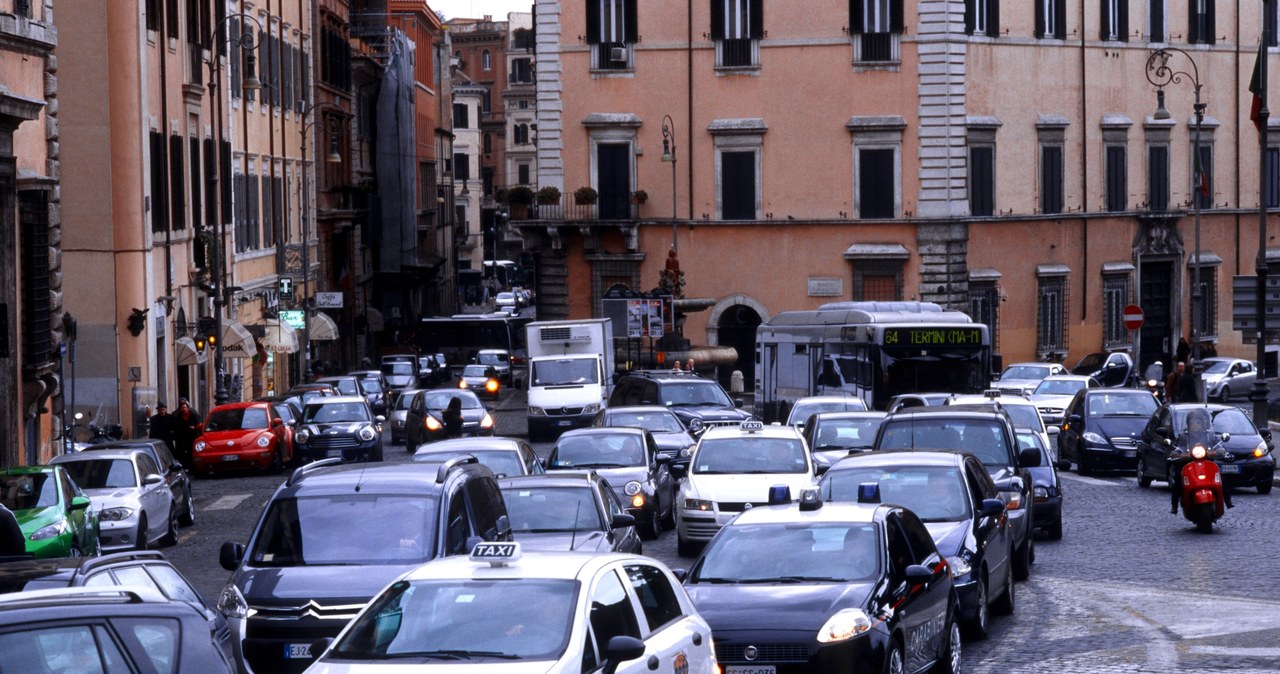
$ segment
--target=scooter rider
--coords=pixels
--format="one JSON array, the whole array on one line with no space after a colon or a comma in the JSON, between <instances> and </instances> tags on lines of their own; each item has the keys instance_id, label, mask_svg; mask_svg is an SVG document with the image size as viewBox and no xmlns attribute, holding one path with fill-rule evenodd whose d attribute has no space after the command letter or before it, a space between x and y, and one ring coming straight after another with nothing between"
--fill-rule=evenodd
<instances>
[{"instance_id":1,"label":"scooter rider","mask_svg":"<svg viewBox=\"0 0 1280 674\"><path fill-rule=\"evenodd\" d=\"M1208 411L1202 408L1189 411L1186 422L1186 448L1173 448L1167 457L1168 471L1174 481L1170 483L1171 493L1171 514L1177 515L1183 488L1182 469L1191 459L1191 448L1200 445L1211 451L1214 444L1211 434L1211 424ZM1233 508L1230 492L1224 485L1221 490L1226 508Z\"/></svg>"}]
</instances>

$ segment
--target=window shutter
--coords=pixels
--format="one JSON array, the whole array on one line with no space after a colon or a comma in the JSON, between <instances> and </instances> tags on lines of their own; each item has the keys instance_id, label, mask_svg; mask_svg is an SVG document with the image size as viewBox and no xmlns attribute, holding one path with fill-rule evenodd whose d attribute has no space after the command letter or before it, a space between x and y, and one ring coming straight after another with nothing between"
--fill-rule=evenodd
<instances>
[{"instance_id":1,"label":"window shutter","mask_svg":"<svg viewBox=\"0 0 1280 674\"><path fill-rule=\"evenodd\" d=\"M170 181L169 185L170 223L170 230L180 230L185 228L185 217L184 150L182 137L177 135L171 135L169 141L169 159Z\"/></svg>"},{"instance_id":2,"label":"window shutter","mask_svg":"<svg viewBox=\"0 0 1280 674\"><path fill-rule=\"evenodd\" d=\"M1128 4L1127 0L1122 0L1118 5L1119 12L1117 24L1118 26L1118 38L1120 41L1127 42L1129 37L1128 8Z\"/></svg>"},{"instance_id":3,"label":"window shutter","mask_svg":"<svg viewBox=\"0 0 1280 674\"><path fill-rule=\"evenodd\" d=\"M864 33L863 16L863 4L864 0L849 0L849 34L860 34Z\"/></svg>"},{"instance_id":4,"label":"window shutter","mask_svg":"<svg viewBox=\"0 0 1280 674\"><path fill-rule=\"evenodd\" d=\"M1216 44L1216 5L1215 0L1205 0L1206 15L1205 22L1205 29L1206 35L1202 36L1204 44Z\"/></svg>"},{"instance_id":5,"label":"window shutter","mask_svg":"<svg viewBox=\"0 0 1280 674\"><path fill-rule=\"evenodd\" d=\"M1065 39L1066 35L1065 24L1066 26L1066 8L1067 0L1058 0L1054 3L1055 23L1055 32L1054 37L1061 39Z\"/></svg>"},{"instance_id":6,"label":"window shutter","mask_svg":"<svg viewBox=\"0 0 1280 674\"><path fill-rule=\"evenodd\" d=\"M903 0L890 0L889 14L890 24L890 32L896 34L900 34L904 32Z\"/></svg>"},{"instance_id":7,"label":"window shutter","mask_svg":"<svg viewBox=\"0 0 1280 674\"><path fill-rule=\"evenodd\" d=\"M190 211L191 225L194 230L199 230L202 226L203 221L202 198L203 194L202 189L200 139L191 136L188 140L189 154L189 178L191 207Z\"/></svg>"},{"instance_id":8,"label":"window shutter","mask_svg":"<svg viewBox=\"0 0 1280 674\"><path fill-rule=\"evenodd\" d=\"M597 44L601 42L600 31L600 4L601 0L585 0L586 37L588 44Z\"/></svg>"},{"instance_id":9,"label":"window shutter","mask_svg":"<svg viewBox=\"0 0 1280 674\"><path fill-rule=\"evenodd\" d=\"M1201 42L1201 38L1198 20L1199 16L1196 11L1196 0L1189 0L1187 5L1188 9L1188 20L1189 24L1188 37L1188 43L1193 44Z\"/></svg>"},{"instance_id":10,"label":"window shutter","mask_svg":"<svg viewBox=\"0 0 1280 674\"><path fill-rule=\"evenodd\" d=\"M753 39L762 39L764 34L763 23L763 0L751 0L749 8L750 16L749 37Z\"/></svg>"},{"instance_id":11,"label":"window shutter","mask_svg":"<svg viewBox=\"0 0 1280 674\"><path fill-rule=\"evenodd\" d=\"M1164 0L1148 0L1149 5L1150 27L1151 33L1148 37L1149 42L1161 42L1165 41L1164 28Z\"/></svg>"},{"instance_id":12,"label":"window shutter","mask_svg":"<svg viewBox=\"0 0 1280 674\"><path fill-rule=\"evenodd\" d=\"M1109 10L1109 0L1099 0L1099 39L1105 41L1110 40L1110 34L1108 28L1110 23Z\"/></svg>"},{"instance_id":13,"label":"window shutter","mask_svg":"<svg viewBox=\"0 0 1280 674\"><path fill-rule=\"evenodd\" d=\"M724 27L724 4L726 0L710 0L710 13L711 21L710 32L712 40L721 40L725 38Z\"/></svg>"},{"instance_id":14,"label":"window shutter","mask_svg":"<svg viewBox=\"0 0 1280 674\"><path fill-rule=\"evenodd\" d=\"M638 31L637 20L638 16L637 7L637 0L624 0L625 33L624 40L628 43L633 44L638 42Z\"/></svg>"},{"instance_id":15,"label":"window shutter","mask_svg":"<svg viewBox=\"0 0 1280 674\"><path fill-rule=\"evenodd\" d=\"M1046 24L1045 19L1045 8L1041 2L1036 2L1035 15L1035 33L1034 38L1039 39L1045 37L1045 28Z\"/></svg>"},{"instance_id":16,"label":"window shutter","mask_svg":"<svg viewBox=\"0 0 1280 674\"><path fill-rule=\"evenodd\" d=\"M225 140L220 143L219 155L220 159L220 174L219 183L221 187L220 203L221 221L224 224L232 222L230 209L233 203L232 197L231 164L232 155L230 142Z\"/></svg>"},{"instance_id":17,"label":"window shutter","mask_svg":"<svg viewBox=\"0 0 1280 674\"><path fill-rule=\"evenodd\" d=\"M975 31L975 4L976 0L965 0L964 9L964 19L965 33L968 35L973 35Z\"/></svg>"},{"instance_id":18,"label":"window shutter","mask_svg":"<svg viewBox=\"0 0 1280 674\"><path fill-rule=\"evenodd\" d=\"M999 0L988 0L987 35L994 38L998 36L1000 24L999 19Z\"/></svg>"},{"instance_id":19,"label":"window shutter","mask_svg":"<svg viewBox=\"0 0 1280 674\"><path fill-rule=\"evenodd\" d=\"M152 232L162 232L168 227L168 216L166 179L168 178L167 157L165 150L165 140L161 133L152 130L150 134L150 184L151 200L150 209Z\"/></svg>"}]
</instances>

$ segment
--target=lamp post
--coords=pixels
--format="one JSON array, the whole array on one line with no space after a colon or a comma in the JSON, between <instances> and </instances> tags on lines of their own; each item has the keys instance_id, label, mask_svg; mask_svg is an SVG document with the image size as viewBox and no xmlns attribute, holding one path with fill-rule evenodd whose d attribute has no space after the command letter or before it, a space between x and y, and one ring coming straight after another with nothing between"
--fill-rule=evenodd
<instances>
[{"instance_id":1,"label":"lamp post","mask_svg":"<svg viewBox=\"0 0 1280 674\"><path fill-rule=\"evenodd\" d=\"M663 152L661 159L664 162L670 162L672 171L672 226L673 236L672 249L678 254L677 218L676 209L677 200L676 165L677 161L676 152L674 123L670 115L664 115L661 129L663 138L662 142Z\"/></svg>"},{"instance_id":2,"label":"lamp post","mask_svg":"<svg viewBox=\"0 0 1280 674\"><path fill-rule=\"evenodd\" d=\"M302 117L306 121L300 126L303 188L302 203L303 214L301 227L302 239L303 291L301 305L303 312L303 368L305 381L311 381L313 376L310 335L310 314L313 307L308 306L308 302L313 302L310 286L310 253L311 211L310 207L313 197L307 180L308 174L308 133L319 120L315 115L317 109L342 111L331 103L314 103L304 110ZM341 163L342 158L338 150L337 139L342 127L338 117L331 115L323 115L324 124L330 138L330 151L326 158L327 163L336 164Z\"/></svg>"},{"instance_id":3,"label":"lamp post","mask_svg":"<svg viewBox=\"0 0 1280 674\"><path fill-rule=\"evenodd\" d=\"M1266 382L1266 347L1267 337L1266 314L1266 296L1268 269L1266 256L1267 234L1267 193L1269 173L1267 165L1269 109L1267 105L1268 51L1274 38L1272 22L1264 20L1258 60L1258 71L1261 106L1258 112L1259 146L1259 183L1258 246L1255 265L1256 277L1256 296L1255 305L1257 326L1255 380L1250 396L1254 423L1259 428L1265 428L1268 420L1268 386ZM1270 10L1276 0L1263 0L1263 17L1273 16Z\"/></svg>"},{"instance_id":4,"label":"lamp post","mask_svg":"<svg viewBox=\"0 0 1280 674\"><path fill-rule=\"evenodd\" d=\"M1157 93L1158 106L1152 118L1159 120L1168 120L1171 116L1164 104L1164 86L1188 80L1194 89L1194 101L1193 164L1194 168L1192 200L1194 219L1194 254L1192 272L1192 290L1190 302L1192 349L1191 354L1193 366L1200 364L1199 313L1203 311L1204 299L1201 295L1200 279L1201 251L1201 196L1200 191L1206 179L1201 154L1201 131L1206 104L1201 102L1201 85L1198 75L1198 67L1190 54L1178 48L1168 47L1154 51L1149 57L1146 66L1146 78L1158 88ZM1190 65L1190 70L1180 70L1168 64L1175 55L1181 55ZM1198 371L1193 370L1193 379L1198 387L1200 376Z\"/></svg>"},{"instance_id":5,"label":"lamp post","mask_svg":"<svg viewBox=\"0 0 1280 674\"><path fill-rule=\"evenodd\" d=\"M256 42L254 29L246 30L240 25L239 35L227 35L225 30L229 22L234 19L251 21L261 32L261 23L249 14L237 13L223 18L209 34L205 47L211 55L207 63L210 69L209 90L215 130L218 138L216 153L218 160L214 179L218 182L217 216L215 222L215 233L211 248L216 259L212 282L216 341L214 347L216 377L214 399L216 405L226 404L230 396L226 386L222 333L223 327L223 308L227 304L226 259L224 248L226 227L225 218L229 210L230 188L223 179L223 172L229 172L229 152L224 157L223 102L217 94L222 75L222 59L228 56L227 47L241 49L244 54L244 76L241 87L248 92L262 88L254 72Z\"/></svg>"}]
</instances>

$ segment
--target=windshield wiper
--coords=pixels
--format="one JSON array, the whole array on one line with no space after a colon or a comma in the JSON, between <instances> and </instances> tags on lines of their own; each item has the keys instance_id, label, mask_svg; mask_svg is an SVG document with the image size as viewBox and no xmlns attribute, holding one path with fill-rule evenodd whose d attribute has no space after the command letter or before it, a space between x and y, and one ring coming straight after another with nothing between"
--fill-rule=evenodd
<instances>
[{"instance_id":1,"label":"windshield wiper","mask_svg":"<svg viewBox=\"0 0 1280 674\"><path fill-rule=\"evenodd\" d=\"M845 582L845 579L830 577L808 576L783 576L772 580L769 582L790 583L828 582Z\"/></svg>"},{"instance_id":2,"label":"windshield wiper","mask_svg":"<svg viewBox=\"0 0 1280 674\"><path fill-rule=\"evenodd\" d=\"M480 651L460 649L444 649L440 650L409 652L402 655L408 657L437 657L445 659L470 659L476 657L487 657L512 660L520 659L520 656L508 653L493 651Z\"/></svg>"},{"instance_id":3,"label":"windshield wiper","mask_svg":"<svg viewBox=\"0 0 1280 674\"><path fill-rule=\"evenodd\" d=\"M632 467L628 464L623 464L611 462L589 462L585 463L574 463L573 468L597 468L620 467Z\"/></svg>"}]
</instances>

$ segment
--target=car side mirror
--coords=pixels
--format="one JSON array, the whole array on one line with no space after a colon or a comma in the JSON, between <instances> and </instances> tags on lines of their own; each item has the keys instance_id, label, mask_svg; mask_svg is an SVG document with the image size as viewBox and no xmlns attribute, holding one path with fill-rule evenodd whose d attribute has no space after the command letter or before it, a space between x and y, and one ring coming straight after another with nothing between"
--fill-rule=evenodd
<instances>
[{"instance_id":1,"label":"car side mirror","mask_svg":"<svg viewBox=\"0 0 1280 674\"><path fill-rule=\"evenodd\" d=\"M610 637L604 653L606 661L602 674L615 674L619 666L623 662L639 658L644 655L646 647L644 642L634 637L622 635Z\"/></svg>"},{"instance_id":2,"label":"car side mirror","mask_svg":"<svg viewBox=\"0 0 1280 674\"><path fill-rule=\"evenodd\" d=\"M919 564L912 564L906 568L905 573L907 580L911 583L926 583L934 577L934 572L927 567Z\"/></svg>"},{"instance_id":3,"label":"car side mirror","mask_svg":"<svg viewBox=\"0 0 1280 674\"><path fill-rule=\"evenodd\" d=\"M1082 424L1083 420L1082 416L1078 414L1071 414L1067 419L1068 425L1073 424Z\"/></svg>"},{"instance_id":4,"label":"car side mirror","mask_svg":"<svg viewBox=\"0 0 1280 674\"><path fill-rule=\"evenodd\" d=\"M285 424L284 420L280 418L274 418L271 423L273 428L278 428L284 426Z\"/></svg>"},{"instance_id":5,"label":"car side mirror","mask_svg":"<svg viewBox=\"0 0 1280 674\"><path fill-rule=\"evenodd\" d=\"M744 406L744 399L740 398L736 398L735 397L734 402L736 408L743 408Z\"/></svg>"},{"instance_id":6,"label":"car side mirror","mask_svg":"<svg viewBox=\"0 0 1280 674\"><path fill-rule=\"evenodd\" d=\"M635 526L636 520L635 516L624 513L620 513L614 515L611 521L611 528L615 529Z\"/></svg>"},{"instance_id":7,"label":"car side mirror","mask_svg":"<svg viewBox=\"0 0 1280 674\"><path fill-rule=\"evenodd\" d=\"M1001 500L997 498L983 499L980 507L980 511L983 516L992 517L1002 514L1005 510L1005 503Z\"/></svg>"},{"instance_id":8,"label":"car side mirror","mask_svg":"<svg viewBox=\"0 0 1280 674\"><path fill-rule=\"evenodd\" d=\"M185 469L185 466L180 462L175 460L170 466L170 470L174 472L180 471Z\"/></svg>"},{"instance_id":9,"label":"car side mirror","mask_svg":"<svg viewBox=\"0 0 1280 674\"><path fill-rule=\"evenodd\" d=\"M375 415L374 420L378 423L382 423L386 421L386 417L383 415Z\"/></svg>"},{"instance_id":10,"label":"car side mirror","mask_svg":"<svg viewBox=\"0 0 1280 674\"><path fill-rule=\"evenodd\" d=\"M91 502L90 499L84 496L74 496L70 502L70 510L74 511L77 510L84 510L88 508Z\"/></svg>"},{"instance_id":11,"label":"car side mirror","mask_svg":"<svg viewBox=\"0 0 1280 674\"><path fill-rule=\"evenodd\" d=\"M160 475L155 473L151 473L144 476L143 481L144 486L148 486L163 483L165 479Z\"/></svg>"},{"instance_id":12,"label":"car side mirror","mask_svg":"<svg viewBox=\"0 0 1280 674\"><path fill-rule=\"evenodd\" d=\"M245 545L228 541L222 544L219 554L219 560L220 566L226 570L233 571L238 567L243 560L245 552Z\"/></svg>"},{"instance_id":13,"label":"car side mirror","mask_svg":"<svg viewBox=\"0 0 1280 674\"><path fill-rule=\"evenodd\" d=\"M1272 441L1272 434L1269 428L1260 429L1259 433L1263 440L1269 443Z\"/></svg>"},{"instance_id":14,"label":"car side mirror","mask_svg":"<svg viewBox=\"0 0 1280 674\"><path fill-rule=\"evenodd\" d=\"M1025 448L1020 451L1019 456L1019 465L1024 468L1037 467L1041 465L1041 459L1039 450L1035 448Z\"/></svg>"},{"instance_id":15,"label":"car side mirror","mask_svg":"<svg viewBox=\"0 0 1280 674\"><path fill-rule=\"evenodd\" d=\"M1221 438L1222 442L1226 442L1230 440L1231 436L1229 432L1225 432L1221 433Z\"/></svg>"}]
</instances>

